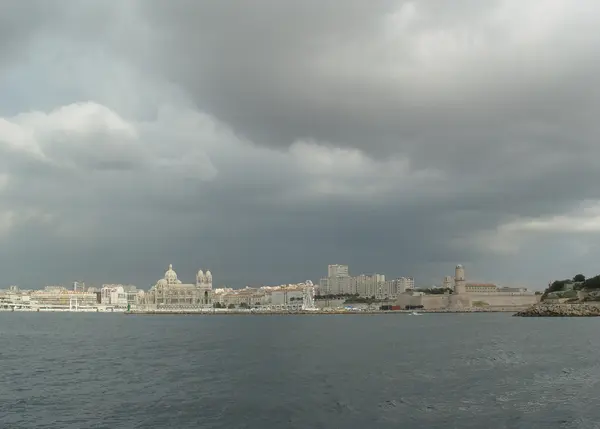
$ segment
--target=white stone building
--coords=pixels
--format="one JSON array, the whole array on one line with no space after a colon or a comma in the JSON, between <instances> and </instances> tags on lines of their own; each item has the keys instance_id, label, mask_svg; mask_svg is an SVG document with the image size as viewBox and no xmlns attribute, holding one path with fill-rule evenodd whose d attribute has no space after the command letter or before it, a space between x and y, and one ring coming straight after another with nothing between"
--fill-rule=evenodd
<instances>
[{"instance_id":1,"label":"white stone building","mask_svg":"<svg viewBox=\"0 0 600 429\"><path fill-rule=\"evenodd\" d=\"M109 305L117 307L127 307L127 295L122 285L103 285L100 292L101 300L101 304L105 305Z\"/></svg>"},{"instance_id":2,"label":"white stone building","mask_svg":"<svg viewBox=\"0 0 600 429\"><path fill-rule=\"evenodd\" d=\"M56 308L58 309L71 308L74 304L78 307L95 307L98 303L97 297L95 293L87 292L71 291L61 286L48 286L43 290L38 290L30 292L30 299L32 307L48 309Z\"/></svg>"},{"instance_id":3,"label":"white stone building","mask_svg":"<svg viewBox=\"0 0 600 429\"><path fill-rule=\"evenodd\" d=\"M134 305L137 299L138 291L136 287L132 285L114 284L104 284L100 290L101 302L102 304L125 308L129 305Z\"/></svg>"},{"instance_id":4,"label":"white stone building","mask_svg":"<svg viewBox=\"0 0 600 429\"><path fill-rule=\"evenodd\" d=\"M138 306L144 307L150 309L164 309L193 308L212 307L213 302L212 275L210 271L204 273L201 269L196 276L196 283L185 284L179 280L171 264L165 273L164 277L158 281L147 293L138 293Z\"/></svg>"},{"instance_id":5,"label":"white stone building","mask_svg":"<svg viewBox=\"0 0 600 429\"><path fill-rule=\"evenodd\" d=\"M307 281L303 283L275 286L264 286L256 288L248 287L241 289L224 288L215 290L213 295L214 303L218 302L223 307L233 306L237 308L241 307L269 309L272 310L293 310L310 309L314 308L314 298L315 288L311 281Z\"/></svg>"}]
</instances>

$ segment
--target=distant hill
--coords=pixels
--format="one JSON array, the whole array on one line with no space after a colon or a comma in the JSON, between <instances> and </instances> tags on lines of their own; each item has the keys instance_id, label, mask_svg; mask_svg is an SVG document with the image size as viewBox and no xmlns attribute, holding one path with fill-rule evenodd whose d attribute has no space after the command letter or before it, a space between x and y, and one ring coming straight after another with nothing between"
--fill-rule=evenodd
<instances>
[{"instance_id":1,"label":"distant hill","mask_svg":"<svg viewBox=\"0 0 600 429\"><path fill-rule=\"evenodd\" d=\"M576 300L578 295L577 291L584 291L587 299L583 300L600 300L600 275L586 279L584 275L578 274L571 279L559 280L553 282L543 293L542 300L550 299L565 298Z\"/></svg>"}]
</instances>

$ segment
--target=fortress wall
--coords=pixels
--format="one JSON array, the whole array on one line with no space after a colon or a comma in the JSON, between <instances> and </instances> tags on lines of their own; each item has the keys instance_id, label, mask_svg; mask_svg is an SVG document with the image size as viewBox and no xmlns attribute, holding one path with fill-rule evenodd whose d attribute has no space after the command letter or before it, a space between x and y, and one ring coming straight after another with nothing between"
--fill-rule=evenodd
<instances>
[{"instance_id":1,"label":"fortress wall","mask_svg":"<svg viewBox=\"0 0 600 429\"><path fill-rule=\"evenodd\" d=\"M442 309L447 308L450 304L451 295L424 295L420 296L418 295L414 296L407 294L400 294L398 298L395 303L395 305L398 305L404 308L408 305L413 306L420 306L422 305L424 309Z\"/></svg>"},{"instance_id":2,"label":"fortress wall","mask_svg":"<svg viewBox=\"0 0 600 429\"><path fill-rule=\"evenodd\" d=\"M454 309L471 307L471 302L470 294L469 294L463 293L465 294L455 294L451 295L450 300L450 308Z\"/></svg>"},{"instance_id":3,"label":"fortress wall","mask_svg":"<svg viewBox=\"0 0 600 429\"><path fill-rule=\"evenodd\" d=\"M410 294L400 294L396 300L395 305L398 305L404 308L408 305L412 306L416 306L425 305L424 301L426 301L427 296L416 295L414 296Z\"/></svg>"},{"instance_id":4,"label":"fortress wall","mask_svg":"<svg viewBox=\"0 0 600 429\"><path fill-rule=\"evenodd\" d=\"M495 294L483 293L479 294L475 293L469 293L469 296L471 303L478 301L484 302L491 306L505 307L516 306L524 306L536 304L540 301L541 295L514 294L516 295L508 294Z\"/></svg>"},{"instance_id":5,"label":"fortress wall","mask_svg":"<svg viewBox=\"0 0 600 429\"><path fill-rule=\"evenodd\" d=\"M473 306L473 302L480 301L485 303L491 307L520 307L532 305L538 303L541 297L541 295L509 293L467 293L463 294L443 295L432 295L414 296L407 294L401 294L395 303L403 308L408 305L414 306L418 306L422 305L424 309L468 308Z\"/></svg>"},{"instance_id":6,"label":"fortress wall","mask_svg":"<svg viewBox=\"0 0 600 429\"><path fill-rule=\"evenodd\" d=\"M424 309L444 309L450 306L450 295L426 295L421 297L421 304Z\"/></svg>"}]
</instances>

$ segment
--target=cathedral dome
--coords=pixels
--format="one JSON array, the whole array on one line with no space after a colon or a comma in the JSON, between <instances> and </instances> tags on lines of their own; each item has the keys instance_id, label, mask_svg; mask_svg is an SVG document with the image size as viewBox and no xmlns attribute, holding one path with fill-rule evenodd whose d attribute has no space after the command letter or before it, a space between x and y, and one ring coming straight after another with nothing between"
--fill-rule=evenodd
<instances>
[{"instance_id":1,"label":"cathedral dome","mask_svg":"<svg viewBox=\"0 0 600 429\"><path fill-rule=\"evenodd\" d=\"M199 270L197 274L197 279L202 279L204 276L204 274L202 270Z\"/></svg>"},{"instance_id":2,"label":"cathedral dome","mask_svg":"<svg viewBox=\"0 0 600 429\"><path fill-rule=\"evenodd\" d=\"M167 284L176 284L180 283L178 281L176 272L172 269L172 263L171 265L170 263L169 268L165 273L164 278L165 281L166 279Z\"/></svg>"},{"instance_id":3,"label":"cathedral dome","mask_svg":"<svg viewBox=\"0 0 600 429\"><path fill-rule=\"evenodd\" d=\"M206 278L210 280L212 280L212 274L210 270L207 270L206 273Z\"/></svg>"}]
</instances>

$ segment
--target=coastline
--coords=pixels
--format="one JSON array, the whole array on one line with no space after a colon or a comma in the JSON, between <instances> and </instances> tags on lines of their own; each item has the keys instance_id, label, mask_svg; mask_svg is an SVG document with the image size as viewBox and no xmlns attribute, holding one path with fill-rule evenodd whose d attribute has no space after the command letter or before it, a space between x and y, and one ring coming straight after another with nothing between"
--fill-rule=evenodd
<instances>
[{"instance_id":1,"label":"coastline","mask_svg":"<svg viewBox=\"0 0 600 429\"><path fill-rule=\"evenodd\" d=\"M199 309L195 310L189 309L151 310L133 309L128 311L123 308L107 310L91 309L87 308L83 309L44 309L40 311L35 309L1 309L0 313L91 313L110 314L143 315L149 316L164 315L227 316L237 315L252 316L269 316L274 315L281 316L304 315L392 315L437 314L458 314L503 313L522 313L527 310L522 307L500 307L496 308L468 308L446 309L426 309L404 310L381 310L377 309L356 311L340 309L292 310L267 310L259 311L232 309L233 310L219 309L215 310L211 309Z\"/></svg>"},{"instance_id":2,"label":"coastline","mask_svg":"<svg viewBox=\"0 0 600 429\"><path fill-rule=\"evenodd\" d=\"M510 308L494 309L485 310L475 309L440 309L418 310L391 310L351 311L337 310L325 311L321 310L311 311L238 311L221 311L217 312L209 311L186 311L182 310L156 311L133 311L125 312L126 315L193 315L200 316L204 315L208 316L231 315L259 316L264 315L356 315L397 315L399 314L410 315L414 313L423 314L445 314L502 313L516 313L520 309Z\"/></svg>"},{"instance_id":3,"label":"coastline","mask_svg":"<svg viewBox=\"0 0 600 429\"><path fill-rule=\"evenodd\" d=\"M592 304L576 303L571 304L561 303L541 303L530 307L514 314L515 317L600 317L600 306Z\"/></svg>"}]
</instances>

